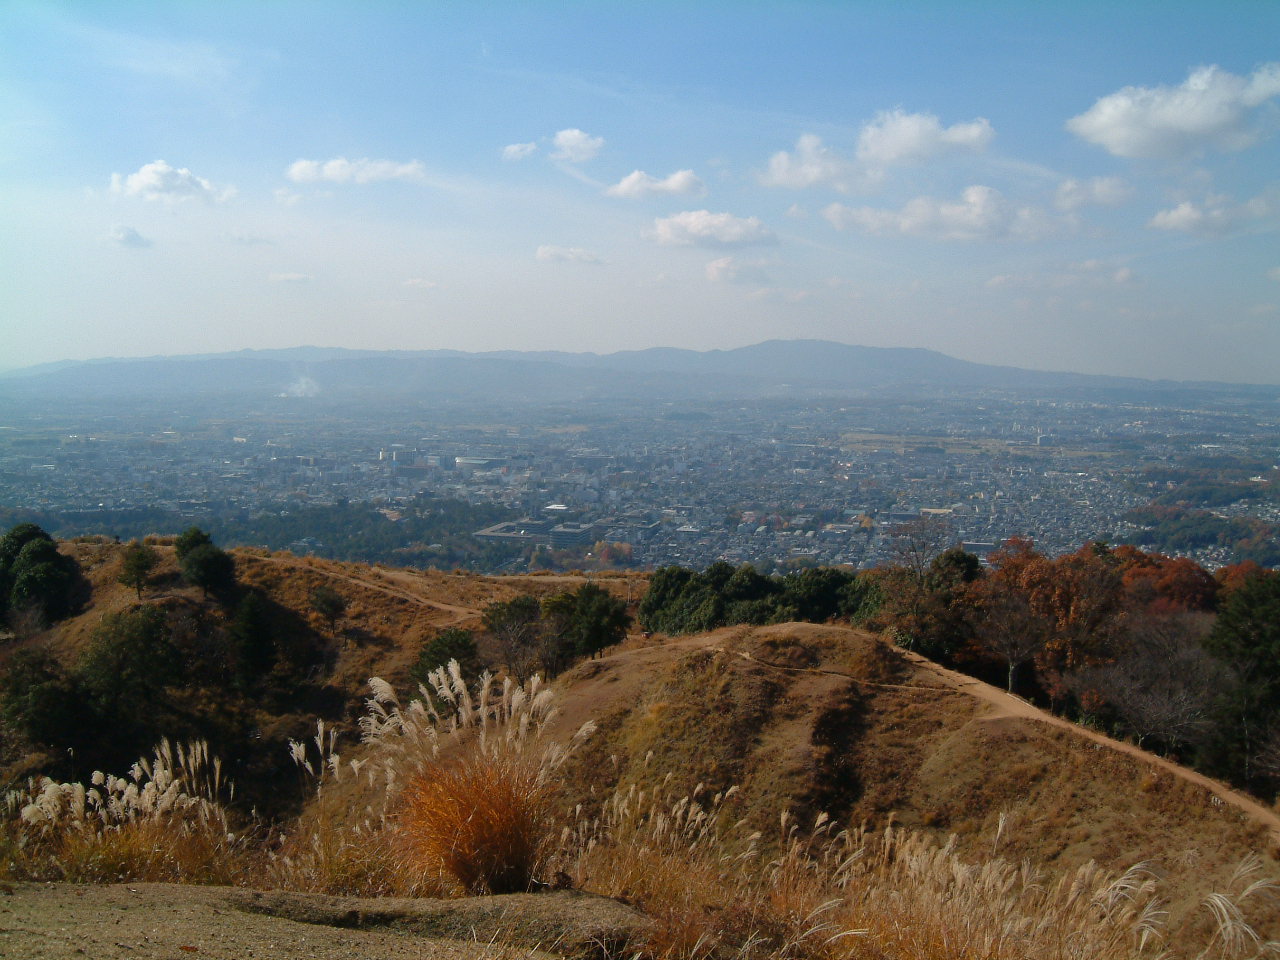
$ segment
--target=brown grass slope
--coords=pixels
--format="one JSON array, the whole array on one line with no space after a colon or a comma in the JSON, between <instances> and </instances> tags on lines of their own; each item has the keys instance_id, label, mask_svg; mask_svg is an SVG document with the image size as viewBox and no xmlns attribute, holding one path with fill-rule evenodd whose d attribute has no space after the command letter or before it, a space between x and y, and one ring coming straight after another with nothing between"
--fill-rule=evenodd
<instances>
[{"instance_id":1,"label":"brown grass slope","mask_svg":"<svg viewBox=\"0 0 1280 960\"><path fill-rule=\"evenodd\" d=\"M1206 894L1224 888L1235 866L1251 852L1263 856L1269 876L1277 876L1274 813L1175 765L1044 714L998 690L907 655L862 631L835 625L790 624L757 628L735 628L626 650L579 666L561 681L562 731L572 730L587 716L596 717L601 731L577 758L572 794L601 797L616 783L652 785L670 776L686 790L701 782L716 790L738 783L741 814L767 838L778 836L778 810L788 808L804 823L823 811L847 825L885 826L888 822L956 837L960 854L978 861L994 854L1015 862L1026 859L1063 874L1090 860L1120 870L1146 860L1166 879L1162 887L1175 920L1194 910ZM1280 914L1258 917L1261 934L1280 935Z\"/></svg>"}]
</instances>

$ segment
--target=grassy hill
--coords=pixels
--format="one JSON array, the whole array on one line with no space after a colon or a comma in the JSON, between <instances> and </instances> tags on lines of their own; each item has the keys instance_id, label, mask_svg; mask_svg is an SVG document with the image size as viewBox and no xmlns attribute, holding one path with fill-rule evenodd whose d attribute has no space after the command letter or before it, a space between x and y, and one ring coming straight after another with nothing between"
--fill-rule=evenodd
<instances>
[{"instance_id":1,"label":"grassy hill","mask_svg":"<svg viewBox=\"0 0 1280 960\"><path fill-rule=\"evenodd\" d=\"M894 883L919 891L945 873L988 906L1008 896L1010 918L1020 909L1047 918L1051 907L1027 898L1079 886L1095 867L1119 877L1136 864L1148 864L1179 942L1164 943L1177 956L1193 956L1212 942L1223 956L1249 956L1250 943L1228 952L1204 898L1276 876L1280 822L1273 811L1165 760L1041 712L1026 702L843 624L734 627L680 638L631 634L624 643L565 672L552 686L557 712L533 719L541 745L568 745L589 720L597 729L556 764L544 816L558 824L574 808L565 835L593 836L597 845L562 846L555 868L571 885L626 899L658 919L662 933L653 955L695 957L765 950L770 956L1091 956L1081 952L1016 952L1015 940L988 952L850 952L787 941L786 913L808 897L847 896L813 865L834 854L822 814L852 831L840 841L849 863L862 863L870 904ZM194 732L207 720L223 748L247 750L248 758L223 754L240 791L259 804L274 792L295 798L274 806L280 822L243 828L228 872L189 879L354 895L433 892L406 875L405 814L398 791L426 761L414 760L398 786L375 784L381 745L356 743L360 716L399 716L388 698L367 715L368 677L382 677L407 708L408 672L424 642L449 626L477 630L482 661L500 670L500 647L482 631L484 606L528 594L543 598L582 585L577 576L490 577L345 564L290 555L234 552L239 591L257 590L267 599L282 661L259 688L211 703L212 685L172 693L171 716ZM105 621L140 605L137 594L118 583L123 546L88 540L61 546L79 561L90 589L79 612L49 630L11 639L0 646L0 663L27 649L44 648L69 665L85 655ZM234 597L210 598L183 583L169 542L157 543L160 560L140 603L163 609L172 627L188 631L192 651L216 642L234 618ZM20 754L12 737L5 745L7 782L65 760ZM1264 936L1280 937L1280 912L1251 894L1245 916ZM340 592L348 605L333 626L310 605L311 592L322 585ZM643 575L594 578L634 609L644 590ZM320 790L290 760L290 739L316 761ZM668 849L650 831L664 821L688 844ZM336 748L322 735L309 745L318 718L340 733ZM334 774L355 761L366 768L326 782L323 770L331 754ZM949 922L941 907L937 916L906 912L920 928ZM779 871L799 871L787 881L794 903L779 893ZM1250 856L1259 858L1248 878L1233 875ZM632 852L602 861L599 850L624 847ZM749 918L729 909L739 899L752 904ZM929 863L931 873L907 874L910 863ZM729 863L759 864L740 876ZM771 877L769 889L741 877ZM721 945L699 953L701 936ZM444 748L466 756L469 742ZM403 763L403 722L395 739ZM691 808L707 812L692 827ZM979 883L995 884L983 902ZM647 866L629 874L619 863Z\"/></svg>"}]
</instances>

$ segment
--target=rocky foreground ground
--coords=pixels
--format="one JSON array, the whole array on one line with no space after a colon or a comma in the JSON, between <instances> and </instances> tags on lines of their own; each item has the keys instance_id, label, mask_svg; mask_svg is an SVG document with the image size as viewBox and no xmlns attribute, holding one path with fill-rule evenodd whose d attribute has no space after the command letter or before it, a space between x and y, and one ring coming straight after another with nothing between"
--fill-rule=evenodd
<instances>
[{"instance_id":1,"label":"rocky foreground ground","mask_svg":"<svg viewBox=\"0 0 1280 960\"><path fill-rule=\"evenodd\" d=\"M449 901L350 898L211 887L152 884L85 885L18 883L0 886L0 957L28 960L67 960L115 958L242 960L503 960L519 958L569 957L585 960L619 952L643 935L647 921L637 911L617 901L570 891Z\"/></svg>"}]
</instances>

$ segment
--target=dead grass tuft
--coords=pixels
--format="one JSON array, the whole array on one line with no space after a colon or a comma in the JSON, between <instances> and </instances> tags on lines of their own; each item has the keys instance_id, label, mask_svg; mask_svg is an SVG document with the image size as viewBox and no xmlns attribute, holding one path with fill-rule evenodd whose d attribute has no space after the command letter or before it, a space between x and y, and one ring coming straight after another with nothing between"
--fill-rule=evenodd
<instances>
[{"instance_id":1,"label":"dead grass tuft","mask_svg":"<svg viewBox=\"0 0 1280 960\"><path fill-rule=\"evenodd\" d=\"M88 784L55 782L46 776L6 795L7 818L0 844L0 872L8 879L59 880L74 882L171 882L227 884L239 881L252 860L250 837L232 832L223 800L232 792L222 781L220 761L211 757L205 742L172 745L166 739L156 749L153 757L140 759L125 778L96 771Z\"/></svg>"},{"instance_id":2,"label":"dead grass tuft","mask_svg":"<svg viewBox=\"0 0 1280 960\"><path fill-rule=\"evenodd\" d=\"M308 818L286 837L272 867L276 885L290 889L354 895L451 895L523 891L537 885L560 829L550 805L552 775L593 727L585 724L567 746L543 742L542 730L554 714L550 693L536 676L524 685L483 675L473 692L453 663L430 674L430 685L421 687L419 697L401 705L390 685L375 677L361 726L364 747L361 758L343 761L336 752L333 735L321 725L311 743L291 743L295 761L316 781L318 796ZM360 822L350 825L351 809L364 811Z\"/></svg>"}]
</instances>

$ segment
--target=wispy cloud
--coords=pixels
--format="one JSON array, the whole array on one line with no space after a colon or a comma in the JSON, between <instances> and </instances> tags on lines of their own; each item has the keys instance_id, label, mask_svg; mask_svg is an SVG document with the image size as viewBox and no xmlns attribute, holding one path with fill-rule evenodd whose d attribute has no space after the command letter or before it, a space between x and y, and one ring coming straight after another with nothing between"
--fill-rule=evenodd
<instances>
[{"instance_id":1,"label":"wispy cloud","mask_svg":"<svg viewBox=\"0 0 1280 960\"><path fill-rule=\"evenodd\" d=\"M706 187L702 180L690 169L677 171L662 179L656 178L640 170L636 170L605 191L608 196L628 198L639 198L656 195L688 195L701 196L706 193Z\"/></svg>"},{"instance_id":2,"label":"wispy cloud","mask_svg":"<svg viewBox=\"0 0 1280 960\"><path fill-rule=\"evenodd\" d=\"M526 142L509 144L502 149L502 158L507 161L516 161L524 159L536 152L538 147L536 142Z\"/></svg>"},{"instance_id":3,"label":"wispy cloud","mask_svg":"<svg viewBox=\"0 0 1280 960\"><path fill-rule=\"evenodd\" d=\"M288 179L296 183L311 183L320 182L365 184L374 182L395 180L414 181L423 179L426 171L423 164L416 160L405 162L386 160L374 160L366 158L349 160L343 156L325 161L301 159L290 165L286 172Z\"/></svg>"},{"instance_id":4,"label":"wispy cloud","mask_svg":"<svg viewBox=\"0 0 1280 960\"><path fill-rule=\"evenodd\" d=\"M988 186L974 185L965 189L958 201L942 201L925 196L909 200L900 210L832 204L823 211L823 216L838 230L855 229L872 234L917 236L940 240L993 240L1013 238L1032 239L1049 231L1051 224L1046 214L1037 208L1013 206L998 190Z\"/></svg>"},{"instance_id":5,"label":"wispy cloud","mask_svg":"<svg viewBox=\"0 0 1280 960\"><path fill-rule=\"evenodd\" d=\"M685 211L672 216L655 220L653 236L659 244L682 246L732 246L777 243L777 237L756 217L738 217L728 213L714 213L705 210Z\"/></svg>"},{"instance_id":6,"label":"wispy cloud","mask_svg":"<svg viewBox=\"0 0 1280 960\"><path fill-rule=\"evenodd\" d=\"M918 164L950 153L983 151L994 137L994 130L985 117L945 127L935 115L924 113L909 113L900 109L880 112L860 129L855 150L847 156L826 145L820 137L807 133L800 136L793 151L779 151L770 158L768 169L760 178L762 185L799 189L822 184L844 192L869 187L883 180L888 168L905 164Z\"/></svg>"},{"instance_id":7,"label":"wispy cloud","mask_svg":"<svg viewBox=\"0 0 1280 960\"><path fill-rule=\"evenodd\" d=\"M1280 212L1280 195L1263 193L1240 204L1232 202L1231 197L1221 194L1208 195L1202 202L1184 201L1171 208L1157 212L1148 223L1149 227L1168 231L1205 234L1227 233L1250 224L1274 219Z\"/></svg>"},{"instance_id":8,"label":"wispy cloud","mask_svg":"<svg viewBox=\"0 0 1280 960\"><path fill-rule=\"evenodd\" d=\"M144 237L134 227L123 225L114 225L108 235L108 239L121 246L141 249L152 246L152 241Z\"/></svg>"},{"instance_id":9,"label":"wispy cloud","mask_svg":"<svg viewBox=\"0 0 1280 960\"><path fill-rule=\"evenodd\" d=\"M1055 204L1060 210L1071 212L1085 206L1116 206L1122 204L1132 196L1132 187L1119 177L1097 177L1086 180L1067 179L1060 184L1056 191Z\"/></svg>"},{"instance_id":10,"label":"wispy cloud","mask_svg":"<svg viewBox=\"0 0 1280 960\"><path fill-rule=\"evenodd\" d=\"M603 259L593 252L582 248L543 245L538 247L535 253L535 258L541 262L574 262L590 264L603 264Z\"/></svg>"}]
</instances>

